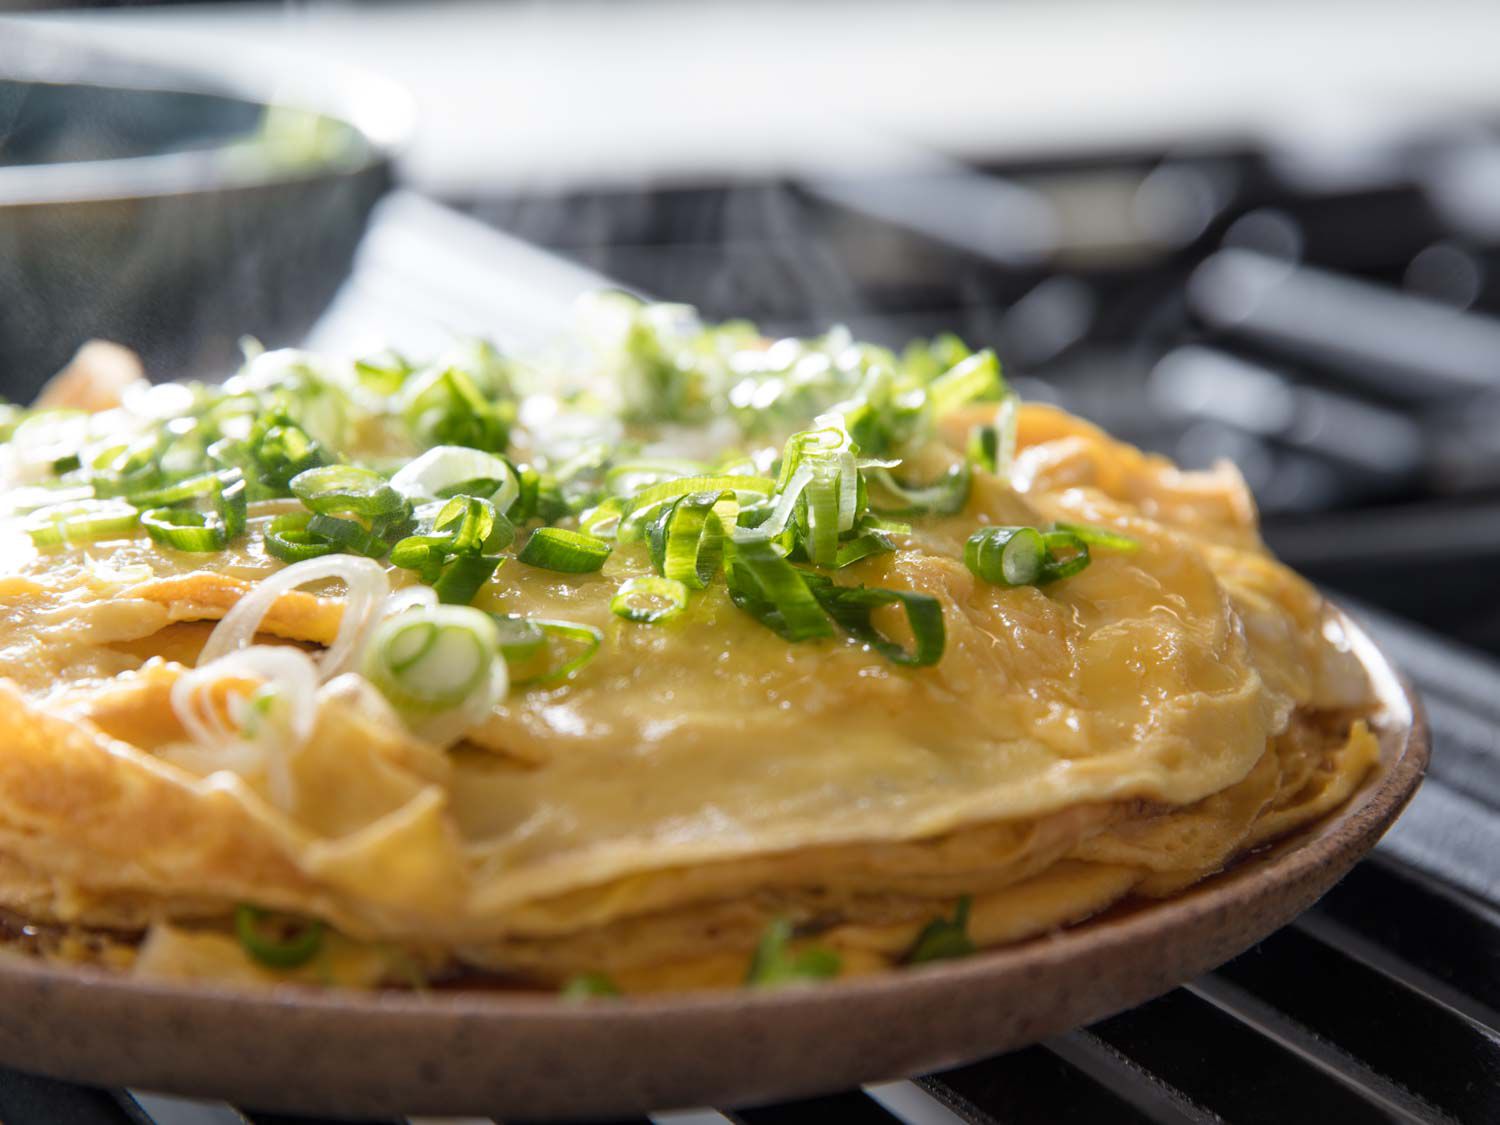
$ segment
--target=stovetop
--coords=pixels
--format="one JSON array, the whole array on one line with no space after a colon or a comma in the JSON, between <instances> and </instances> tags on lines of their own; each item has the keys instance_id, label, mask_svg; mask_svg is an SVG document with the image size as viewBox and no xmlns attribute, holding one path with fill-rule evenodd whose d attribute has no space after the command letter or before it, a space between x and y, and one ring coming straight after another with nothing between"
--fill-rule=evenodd
<instances>
[{"instance_id":1,"label":"stovetop","mask_svg":"<svg viewBox=\"0 0 1500 1125\"><path fill-rule=\"evenodd\" d=\"M1146 1005L1021 1051L942 1073L765 1108L728 1107L651 1115L661 1125L799 1125L823 1122L1012 1125L1095 1125L1102 1122L1484 1122L1500 1120L1500 819L1500 662L1368 606L1351 607L1421 690L1437 746L1430 775L1413 803L1372 855L1302 918L1228 964ZM543 339L563 323L570 298L601 283L602 277L429 201L400 193L382 207L351 282L310 343L348 349L386 338L415 352L441 342L449 330ZM116 1125L314 1125L313 1120L133 1091L89 1089L0 1069L0 1121L13 1125L60 1122ZM1011 366L1031 389L1078 401L1090 388L1085 358L1097 349L1080 341L1049 360ZM860 332L891 325L887 338L943 325L973 328L934 308L929 319L856 321ZM1170 305L1170 276L1157 288L1120 284L1116 300ZM1369 499L1336 510L1353 523L1401 511ZM1203 326L1166 346L1219 350L1225 341ZM597 249L574 255L647 287L615 258ZM1146 348L1136 392L1163 375ZM1174 267L1179 287L1201 267L1188 260ZM1235 363L1253 362L1237 341L1229 351ZM1079 278L1086 291L1106 292L1108 283ZM780 187L764 199L791 199Z\"/></svg>"}]
</instances>

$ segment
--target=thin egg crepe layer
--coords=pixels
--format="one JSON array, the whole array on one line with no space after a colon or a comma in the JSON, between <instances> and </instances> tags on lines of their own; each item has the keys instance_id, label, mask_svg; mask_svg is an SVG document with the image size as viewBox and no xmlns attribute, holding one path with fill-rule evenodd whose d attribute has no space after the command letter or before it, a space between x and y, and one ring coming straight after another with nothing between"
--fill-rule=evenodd
<instances>
[{"instance_id":1,"label":"thin egg crepe layer","mask_svg":"<svg viewBox=\"0 0 1500 1125\"><path fill-rule=\"evenodd\" d=\"M963 513L922 521L898 551L844 568L837 580L928 593L942 602L948 645L936 668L903 669L849 640L790 645L734 607L720 588L696 596L692 615L645 629L611 616L608 602L622 578L649 572L643 549L619 546L601 574L572 576L507 562L476 604L597 626L606 641L586 672L557 687L514 690L489 722L448 753L411 738L373 692L334 683L321 692L314 736L293 753L193 745L173 714L169 694L219 616L278 565L258 545L271 509L252 513L250 538L212 563L137 539L41 553L12 536L0 562L0 906L40 923L146 941L68 946L131 958L140 974L254 980L285 978L249 963L227 930L240 901L320 918L337 932L327 954L295 977L365 986L470 965L522 982L553 983L581 970L609 971L626 990L734 984L767 921L781 916L842 953L846 974L899 962L926 923L972 896L971 935L980 946L1015 941L1084 917L1127 895L1169 895L1337 806L1373 767L1378 748L1359 717L1373 708L1369 686L1315 591L1263 551L1245 487L1231 469L1186 474L1052 408L1023 407L1013 486L979 473ZM1131 554L1100 550L1083 573L1049 587L1003 588L977 580L961 562L963 540L977 526L1053 520L1113 527L1141 543ZM263 638L315 647L332 641L342 604L336 590L284 595L263 624Z\"/></svg>"}]
</instances>

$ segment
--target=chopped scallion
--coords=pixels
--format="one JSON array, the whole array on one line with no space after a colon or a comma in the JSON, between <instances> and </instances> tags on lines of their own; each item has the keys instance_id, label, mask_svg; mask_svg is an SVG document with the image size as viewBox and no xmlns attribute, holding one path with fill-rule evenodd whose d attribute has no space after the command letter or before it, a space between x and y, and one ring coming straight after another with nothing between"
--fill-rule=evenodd
<instances>
[{"instance_id":1,"label":"chopped scallion","mask_svg":"<svg viewBox=\"0 0 1500 1125\"><path fill-rule=\"evenodd\" d=\"M236 937L249 956L266 967L278 969L293 969L305 964L318 954L323 945L324 931L321 921L292 918L245 904L236 907L234 919Z\"/></svg>"},{"instance_id":2,"label":"chopped scallion","mask_svg":"<svg viewBox=\"0 0 1500 1125\"><path fill-rule=\"evenodd\" d=\"M897 516L952 515L962 511L968 499L972 482L971 470L966 463L954 466L935 482L929 485L914 487L898 482L887 469L875 469L869 475L895 503L877 504L872 500L872 505L880 514Z\"/></svg>"},{"instance_id":3,"label":"chopped scallion","mask_svg":"<svg viewBox=\"0 0 1500 1125\"><path fill-rule=\"evenodd\" d=\"M26 519L24 527L34 544L39 547L64 546L95 541L115 536L131 534L137 528L140 516L136 508L120 501L104 500L82 500L50 505L36 509Z\"/></svg>"},{"instance_id":4,"label":"chopped scallion","mask_svg":"<svg viewBox=\"0 0 1500 1125\"><path fill-rule=\"evenodd\" d=\"M982 529L970 536L965 545L964 560L969 570L982 579L1001 586L1044 585L1075 575L1090 564L1089 546L1075 532L1058 530L1044 533L1029 527L991 527Z\"/></svg>"},{"instance_id":5,"label":"chopped scallion","mask_svg":"<svg viewBox=\"0 0 1500 1125\"><path fill-rule=\"evenodd\" d=\"M807 580L812 593L823 608L840 627L894 663L917 667L934 665L941 660L946 641L941 603L932 596L915 592L864 587L842 587L821 575L810 575ZM881 635L873 623L873 612L884 605L901 605L913 638L911 650Z\"/></svg>"},{"instance_id":6,"label":"chopped scallion","mask_svg":"<svg viewBox=\"0 0 1500 1125\"><path fill-rule=\"evenodd\" d=\"M769 539L756 533L736 534L730 542L726 574L729 592L734 604L785 639L793 642L833 636L832 624L807 585L806 575L780 554Z\"/></svg>"},{"instance_id":7,"label":"chopped scallion","mask_svg":"<svg viewBox=\"0 0 1500 1125\"><path fill-rule=\"evenodd\" d=\"M511 682L516 685L551 686L565 681L594 658L602 647L604 633L594 627L572 622L535 618L515 618L508 615L491 615L501 629L501 651L515 673ZM540 631L545 637L580 646L571 658L556 666L538 671L532 667L536 651L529 640L505 640L509 637L525 637L515 625L504 625L508 617L511 622L519 621Z\"/></svg>"},{"instance_id":8,"label":"chopped scallion","mask_svg":"<svg viewBox=\"0 0 1500 1125\"><path fill-rule=\"evenodd\" d=\"M686 610L688 603L688 587L676 579L654 576L643 576L630 579L623 583L611 601L610 608L612 613L629 621L641 623L654 623L678 616Z\"/></svg>"},{"instance_id":9,"label":"chopped scallion","mask_svg":"<svg viewBox=\"0 0 1500 1125\"><path fill-rule=\"evenodd\" d=\"M496 555L458 555L444 564L440 574L432 585L441 603L455 605L468 605L500 566L502 558Z\"/></svg>"},{"instance_id":10,"label":"chopped scallion","mask_svg":"<svg viewBox=\"0 0 1500 1125\"><path fill-rule=\"evenodd\" d=\"M445 605L409 610L387 618L376 629L366 647L362 670L366 678L405 716L424 717L465 707L488 693L494 665L499 658L499 639L491 616L466 606Z\"/></svg>"},{"instance_id":11,"label":"chopped scallion","mask_svg":"<svg viewBox=\"0 0 1500 1125\"><path fill-rule=\"evenodd\" d=\"M608 975L600 972L590 972L577 975L568 980L560 991L560 995L563 999L573 1001L583 1001L591 999L617 997L621 995L620 989Z\"/></svg>"},{"instance_id":12,"label":"chopped scallion","mask_svg":"<svg viewBox=\"0 0 1500 1125\"><path fill-rule=\"evenodd\" d=\"M371 470L349 465L331 465L307 470L290 480L290 490L312 512L330 515L354 515L370 520L392 516L406 506L406 499L379 474Z\"/></svg>"},{"instance_id":13,"label":"chopped scallion","mask_svg":"<svg viewBox=\"0 0 1500 1125\"><path fill-rule=\"evenodd\" d=\"M541 527L532 532L517 557L523 564L566 573L586 573L599 570L612 551L609 544L587 535L554 527Z\"/></svg>"},{"instance_id":14,"label":"chopped scallion","mask_svg":"<svg viewBox=\"0 0 1500 1125\"><path fill-rule=\"evenodd\" d=\"M703 492L685 495L663 508L647 529L647 540L654 565L664 577L676 580L693 589L704 589L718 570L722 560L724 537L723 523L714 508L720 504L736 506L732 492Z\"/></svg>"},{"instance_id":15,"label":"chopped scallion","mask_svg":"<svg viewBox=\"0 0 1500 1125\"><path fill-rule=\"evenodd\" d=\"M1114 531L1096 526L1064 522L1059 521L1053 525L1057 531L1071 533L1090 547L1100 547L1125 553L1132 553L1140 550L1141 545L1138 540Z\"/></svg>"},{"instance_id":16,"label":"chopped scallion","mask_svg":"<svg viewBox=\"0 0 1500 1125\"><path fill-rule=\"evenodd\" d=\"M958 900L953 919L937 918L930 922L921 932L907 958L908 963L913 964L966 957L974 953L976 948L967 931L971 904L970 896L964 896Z\"/></svg>"},{"instance_id":17,"label":"chopped scallion","mask_svg":"<svg viewBox=\"0 0 1500 1125\"><path fill-rule=\"evenodd\" d=\"M746 987L771 988L810 983L836 977L841 967L841 960L835 952L821 947L810 947L794 952L789 947L793 934L791 923L785 919L777 919L767 927L752 957L745 980Z\"/></svg>"}]
</instances>

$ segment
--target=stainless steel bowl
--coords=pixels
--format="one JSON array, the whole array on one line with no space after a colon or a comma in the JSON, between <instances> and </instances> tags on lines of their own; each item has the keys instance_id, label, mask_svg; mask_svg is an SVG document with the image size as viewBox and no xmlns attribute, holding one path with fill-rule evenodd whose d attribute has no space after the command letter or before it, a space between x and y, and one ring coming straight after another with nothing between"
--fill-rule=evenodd
<instances>
[{"instance_id":1,"label":"stainless steel bowl","mask_svg":"<svg viewBox=\"0 0 1500 1125\"><path fill-rule=\"evenodd\" d=\"M404 104L375 80L328 79L313 102L283 103L261 83L153 66L39 42L30 48L12 41L0 55L0 394L22 402L88 338L109 338L138 350L156 377L215 375L233 367L240 337L249 334L272 346L296 342L325 308L346 274L372 208L391 183L393 148L404 132Z\"/></svg>"}]
</instances>

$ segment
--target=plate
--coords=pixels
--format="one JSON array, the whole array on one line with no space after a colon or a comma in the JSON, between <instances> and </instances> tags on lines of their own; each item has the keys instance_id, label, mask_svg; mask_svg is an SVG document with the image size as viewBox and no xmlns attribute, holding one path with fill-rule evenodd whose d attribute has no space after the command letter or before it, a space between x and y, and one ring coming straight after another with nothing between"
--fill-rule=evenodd
<instances>
[{"instance_id":1,"label":"plate","mask_svg":"<svg viewBox=\"0 0 1500 1125\"><path fill-rule=\"evenodd\" d=\"M1044 938L956 961L804 989L643 997L581 1004L501 992L343 994L288 988L268 993L157 983L22 962L0 964L0 1062L70 1080L224 1099L257 1108L347 1115L440 1114L600 1117L696 1105L735 1106L811 1095L924 1072L1015 1049L1144 1002L1241 953L1307 908L1369 851L1415 792L1427 765L1430 741L1413 691L1360 628L1345 618L1345 629L1380 693L1381 766L1342 809L1294 837L1167 901L1105 915Z\"/></svg>"}]
</instances>

